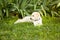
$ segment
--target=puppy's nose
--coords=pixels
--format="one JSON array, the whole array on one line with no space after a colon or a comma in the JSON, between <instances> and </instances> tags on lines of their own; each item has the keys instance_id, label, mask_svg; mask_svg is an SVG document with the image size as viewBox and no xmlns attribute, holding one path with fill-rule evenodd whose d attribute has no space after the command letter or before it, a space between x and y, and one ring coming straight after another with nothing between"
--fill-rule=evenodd
<instances>
[{"instance_id":1,"label":"puppy's nose","mask_svg":"<svg viewBox=\"0 0 60 40\"><path fill-rule=\"evenodd\" d=\"M33 19L31 18L30 18L31 20Z\"/></svg>"}]
</instances>

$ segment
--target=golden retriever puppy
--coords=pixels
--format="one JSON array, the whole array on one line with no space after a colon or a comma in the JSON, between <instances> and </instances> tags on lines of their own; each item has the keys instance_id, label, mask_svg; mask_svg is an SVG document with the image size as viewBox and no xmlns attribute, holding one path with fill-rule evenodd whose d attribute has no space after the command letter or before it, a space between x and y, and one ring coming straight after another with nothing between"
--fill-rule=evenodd
<instances>
[{"instance_id":1,"label":"golden retriever puppy","mask_svg":"<svg viewBox=\"0 0 60 40\"><path fill-rule=\"evenodd\" d=\"M24 17L23 19L19 19L15 22L13 23L15 24L23 22L31 22L35 25L34 26L42 25L42 19L39 13L40 12L33 12L32 15Z\"/></svg>"}]
</instances>

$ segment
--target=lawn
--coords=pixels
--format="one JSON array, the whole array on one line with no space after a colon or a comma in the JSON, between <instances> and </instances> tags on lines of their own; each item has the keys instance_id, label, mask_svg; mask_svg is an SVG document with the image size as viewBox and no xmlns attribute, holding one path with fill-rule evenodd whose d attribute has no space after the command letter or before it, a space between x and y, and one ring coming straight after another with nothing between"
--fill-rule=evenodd
<instances>
[{"instance_id":1,"label":"lawn","mask_svg":"<svg viewBox=\"0 0 60 40\"><path fill-rule=\"evenodd\" d=\"M5 19L0 21L0 40L60 40L60 18L50 17L43 17L43 25L41 26L36 26L36 27L31 23L26 23L28 22L23 23L15 24L17 25L13 24L15 20L16 22L16 19L12 18Z\"/></svg>"}]
</instances>

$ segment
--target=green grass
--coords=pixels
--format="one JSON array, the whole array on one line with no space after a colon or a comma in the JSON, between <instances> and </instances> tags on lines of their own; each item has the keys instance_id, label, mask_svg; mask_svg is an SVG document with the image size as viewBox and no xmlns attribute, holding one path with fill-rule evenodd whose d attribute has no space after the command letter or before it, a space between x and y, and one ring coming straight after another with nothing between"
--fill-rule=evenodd
<instances>
[{"instance_id":1,"label":"green grass","mask_svg":"<svg viewBox=\"0 0 60 40\"><path fill-rule=\"evenodd\" d=\"M16 24L13 24L16 19L14 19L12 18L13 19L8 18L10 19L1 20L0 23L0 40L60 40L60 18L57 18L53 17L55 18L47 17L43 17L43 25L42 26L38 26L34 27L32 23L21 23L14 25Z\"/></svg>"}]
</instances>

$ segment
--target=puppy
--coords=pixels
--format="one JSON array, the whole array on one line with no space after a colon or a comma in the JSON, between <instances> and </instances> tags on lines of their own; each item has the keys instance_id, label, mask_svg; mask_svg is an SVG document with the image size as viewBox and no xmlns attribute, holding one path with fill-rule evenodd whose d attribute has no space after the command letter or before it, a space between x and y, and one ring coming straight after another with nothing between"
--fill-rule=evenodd
<instances>
[{"instance_id":1,"label":"puppy","mask_svg":"<svg viewBox=\"0 0 60 40\"><path fill-rule=\"evenodd\" d=\"M13 23L15 24L23 22L31 22L35 25L34 26L42 25L42 19L39 13L40 12L33 12L32 15L24 17L23 19L19 19L15 22Z\"/></svg>"},{"instance_id":2,"label":"puppy","mask_svg":"<svg viewBox=\"0 0 60 40\"><path fill-rule=\"evenodd\" d=\"M33 12L30 19L31 19L34 25L35 26L42 25L42 19L39 13L40 12Z\"/></svg>"}]
</instances>

